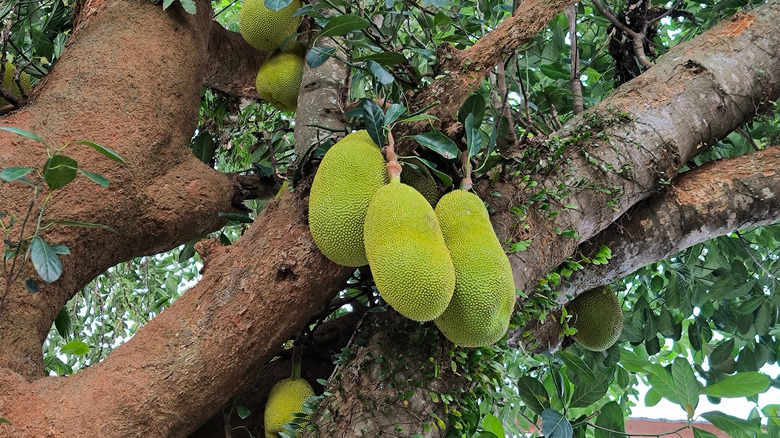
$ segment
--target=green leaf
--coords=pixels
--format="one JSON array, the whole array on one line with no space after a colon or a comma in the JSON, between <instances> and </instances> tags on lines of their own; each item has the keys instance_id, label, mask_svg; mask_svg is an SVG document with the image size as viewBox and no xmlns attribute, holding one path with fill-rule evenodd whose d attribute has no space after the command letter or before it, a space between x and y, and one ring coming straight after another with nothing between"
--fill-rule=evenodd
<instances>
[{"instance_id":1,"label":"green leaf","mask_svg":"<svg viewBox=\"0 0 780 438\"><path fill-rule=\"evenodd\" d=\"M546 438L571 438L573 434L572 426L566 418L558 412L552 409L545 409L542 414L542 432Z\"/></svg>"},{"instance_id":2,"label":"green leaf","mask_svg":"<svg viewBox=\"0 0 780 438\"><path fill-rule=\"evenodd\" d=\"M40 291L40 287L37 282L33 279L31 278L27 278L29 279L25 280L25 284L27 291L31 293L35 293Z\"/></svg>"},{"instance_id":3,"label":"green leaf","mask_svg":"<svg viewBox=\"0 0 780 438\"><path fill-rule=\"evenodd\" d=\"M363 100L363 114L366 130L371 138L380 148L384 146L386 140L384 131L385 117L381 108L373 100Z\"/></svg>"},{"instance_id":4,"label":"green leaf","mask_svg":"<svg viewBox=\"0 0 780 438\"><path fill-rule=\"evenodd\" d=\"M734 346L734 339L732 338L721 343L714 349L712 351L709 356L709 362L711 366L712 366L724 363L727 360L732 357L732 354Z\"/></svg>"},{"instance_id":5,"label":"green leaf","mask_svg":"<svg viewBox=\"0 0 780 438\"><path fill-rule=\"evenodd\" d=\"M218 212L218 216L228 218L226 219L241 223L252 223L255 221L245 213Z\"/></svg>"},{"instance_id":6,"label":"green leaf","mask_svg":"<svg viewBox=\"0 0 780 438\"><path fill-rule=\"evenodd\" d=\"M60 352L64 354L69 354L79 356L89 353L89 349L88 345L81 341L75 340L64 345L60 348Z\"/></svg>"},{"instance_id":7,"label":"green leaf","mask_svg":"<svg viewBox=\"0 0 780 438\"><path fill-rule=\"evenodd\" d=\"M759 433L760 429L760 418L757 418L758 421L750 420L744 420L716 411L712 411L700 415L719 429L724 431L732 437L737 438L745 438L752 437L754 433Z\"/></svg>"},{"instance_id":8,"label":"green leaf","mask_svg":"<svg viewBox=\"0 0 780 438\"><path fill-rule=\"evenodd\" d=\"M579 357L572 354L567 351L563 350L558 352L558 355L567 367L567 373L572 381L574 376L584 383L591 383L596 381L596 376L589 366Z\"/></svg>"},{"instance_id":9,"label":"green leaf","mask_svg":"<svg viewBox=\"0 0 780 438\"><path fill-rule=\"evenodd\" d=\"M569 407L586 407L591 405L601 399L607 392L611 378L612 373L605 372L599 374L596 381L589 383L581 383L575 386Z\"/></svg>"},{"instance_id":10,"label":"green leaf","mask_svg":"<svg viewBox=\"0 0 780 438\"><path fill-rule=\"evenodd\" d=\"M70 316L65 306L63 306L58 313L55 319L54 324L55 328L57 332L62 338L66 339L69 335L71 330L72 324Z\"/></svg>"},{"instance_id":11,"label":"green leaf","mask_svg":"<svg viewBox=\"0 0 780 438\"><path fill-rule=\"evenodd\" d=\"M753 396L764 392L769 389L770 384L770 380L767 375L757 372L747 372L725 377L721 380L704 388L702 392L707 395L715 397L720 397L729 398Z\"/></svg>"},{"instance_id":12,"label":"green leaf","mask_svg":"<svg viewBox=\"0 0 780 438\"><path fill-rule=\"evenodd\" d=\"M94 149L105 156L119 163L126 164L126 161L118 154L109 148L99 144L89 141L75 141L67 144L79 144L88 146Z\"/></svg>"},{"instance_id":13,"label":"green leaf","mask_svg":"<svg viewBox=\"0 0 780 438\"><path fill-rule=\"evenodd\" d=\"M348 33L364 29L370 26L370 22L362 17L350 14L345 14L332 17L324 27L319 36L321 37L328 36L336 36L345 35Z\"/></svg>"},{"instance_id":14,"label":"green leaf","mask_svg":"<svg viewBox=\"0 0 780 438\"><path fill-rule=\"evenodd\" d=\"M27 167L9 167L0 171L0 180L4 182L10 182L19 179L23 177L28 173L33 170L33 168Z\"/></svg>"},{"instance_id":15,"label":"green leaf","mask_svg":"<svg viewBox=\"0 0 780 438\"><path fill-rule=\"evenodd\" d=\"M190 14L196 14L196 5L194 1L195 0L179 0L184 10Z\"/></svg>"},{"instance_id":16,"label":"green leaf","mask_svg":"<svg viewBox=\"0 0 780 438\"><path fill-rule=\"evenodd\" d=\"M191 149L193 154L201 161L206 164L209 164L213 158L216 150L216 144L211 134L206 131L202 131L192 140Z\"/></svg>"},{"instance_id":17,"label":"green leaf","mask_svg":"<svg viewBox=\"0 0 780 438\"><path fill-rule=\"evenodd\" d=\"M402 54L396 52L386 51L384 52L376 53L360 57L355 59L357 61L362 61L371 60L376 62L383 66L387 67L391 67L402 63L407 61L406 57Z\"/></svg>"},{"instance_id":18,"label":"green leaf","mask_svg":"<svg viewBox=\"0 0 780 438\"><path fill-rule=\"evenodd\" d=\"M166 10L173 2L173 0L163 0L163 10Z\"/></svg>"},{"instance_id":19,"label":"green leaf","mask_svg":"<svg viewBox=\"0 0 780 438\"><path fill-rule=\"evenodd\" d=\"M412 136L416 141L447 159L453 159L457 158L459 151L456 144L449 137L438 131L434 130L434 131L419 134Z\"/></svg>"},{"instance_id":20,"label":"green leaf","mask_svg":"<svg viewBox=\"0 0 780 438\"><path fill-rule=\"evenodd\" d=\"M372 60L366 60L365 63L369 70L373 75L381 84L386 85L392 84L395 80L393 76L378 63Z\"/></svg>"},{"instance_id":21,"label":"green leaf","mask_svg":"<svg viewBox=\"0 0 780 438\"><path fill-rule=\"evenodd\" d=\"M384 119L385 117L385 125L389 125L396 121L406 110L405 106L395 103L390 105L385 112Z\"/></svg>"},{"instance_id":22,"label":"green leaf","mask_svg":"<svg viewBox=\"0 0 780 438\"><path fill-rule=\"evenodd\" d=\"M674 388L678 395L682 405L688 414L688 418L692 418L694 414L695 409L698 404L699 395L702 387L701 383L697 380L690 365L686 359L679 357L674 360L672 367L672 375L674 383Z\"/></svg>"},{"instance_id":23,"label":"green leaf","mask_svg":"<svg viewBox=\"0 0 780 438\"><path fill-rule=\"evenodd\" d=\"M472 94L463 104L459 110L457 115L458 121L465 124L468 115L472 113L474 120L474 125L477 129L481 124L484 116L486 105L484 97L479 94Z\"/></svg>"},{"instance_id":24,"label":"green leaf","mask_svg":"<svg viewBox=\"0 0 780 438\"><path fill-rule=\"evenodd\" d=\"M693 437L696 438L719 438L714 434L705 430L694 427L692 427L693 431Z\"/></svg>"},{"instance_id":25,"label":"green leaf","mask_svg":"<svg viewBox=\"0 0 780 438\"><path fill-rule=\"evenodd\" d=\"M288 6L292 1L293 0L265 0L264 4L266 8L270 9L274 11L278 11Z\"/></svg>"},{"instance_id":26,"label":"green leaf","mask_svg":"<svg viewBox=\"0 0 780 438\"><path fill-rule=\"evenodd\" d=\"M469 114L466 118L464 125L466 135L466 139L467 147L469 158L474 157L479 151L482 145L482 138L480 134L478 129L474 125L474 118L473 114Z\"/></svg>"},{"instance_id":27,"label":"green leaf","mask_svg":"<svg viewBox=\"0 0 780 438\"><path fill-rule=\"evenodd\" d=\"M498 437L505 437L505 432L502 424L500 420L491 414L487 414L482 421L482 427L483 431L491 433Z\"/></svg>"},{"instance_id":28,"label":"green leaf","mask_svg":"<svg viewBox=\"0 0 780 438\"><path fill-rule=\"evenodd\" d=\"M439 120L438 118L432 115L428 114L419 114L417 115L408 117L408 118L401 119L399 122L413 122L427 120Z\"/></svg>"},{"instance_id":29,"label":"green leaf","mask_svg":"<svg viewBox=\"0 0 780 438\"><path fill-rule=\"evenodd\" d=\"M595 428L594 438L622 438L626 435L623 433L613 433L616 432L625 432L624 412L618 403L614 401L610 401L603 406L599 415L597 416L595 424L605 429L609 429L609 431Z\"/></svg>"},{"instance_id":30,"label":"green leaf","mask_svg":"<svg viewBox=\"0 0 780 438\"><path fill-rule=\"evenodd\" d=\"M76 177L78 166L76 161L68 156L57 154L48 159L44 165L43 172L44 179L51 190L54 190L62 187L70 183Z\"/></svg>"},{"instance_id":31,"label":"green leaf","mask_svg":"<svg viewBox=\"0 0 780 438\"><path fill-rule=\"evenodd\" d=\"M236 403L236 411L240 419L246 419L251 413L251 412L247 407L240 403Z\"/></svg>"},{"instance_id":32,"label":"green leaf","mask_svg":"<svg viewBox=\"0 0 780 438\"><path fill-rule=\"evenodd\" d=\"M101 175L99 174L84 170L79 168L78 171L91 180L105 188L109 187L109 180Z\"/></svg>"},{"instance_id":33,"label":"green leaf","mask_svg":"<svg viewBox=\"0 0 780 438\"><path fill-rule=\"evenodd\" d=\"M74 226L78 227L87 228L101 229L117 233L117 230L107 225L94 223L71 220L59 220L50 222L52 224L68 226Z\"/></svg>"},{"instance_id":34,"label":"green leaf","mask_svg":"<svg viewBox=\"0 0 780 438\"><path fill-rule=\"evenodd\" d=\"M336 53L336 47L313 46L307 53L305 59L310 68L314 68L318 67L323 64L331 57Z\"/></svg>"},{"instance_id":35,"label":"green leaf","mask_svg":"<svg viewBox=\"0 0 780 438\"><path fill-rule=\"evenodd\" d=\"M0 424L12 424L11 421L10 421L3 417L0 417Z\"/></svg>"},{"instance_id":36,"label":"green leaf","mask_svg":"<svg viewBox=\"0 0 780 438\"><path fill-rule=\"evenodd\" d=\"M524 404L534 413L540 416L544 410L550 407L549 399L549 395L543 384L537 380L529 376L522 376L517 383L520 397Z\"/></svg>"},{"instance_id":37,"label":"green leaf","mask_svg":"<svg viewBox=\"0 0 780 438\"><path fill-rule=\"evenodd\" d=\"M18 135L24 137L32 139L38 141L43 144L46 145L45 141L40 137L32 133L18 128L7 126L0 126L0 130L4 130Z\"/></svg>"},{"instance_id":38,"label":"green leaf","mask_svg":"<svg viewBox=\"0 0 780 438\"><path fill-rule=\"evenodd\" d=\"M58 256L53 248L40 237L34 236L30 248L30 254L32 262L36 271L44 282L51 283L57 280L60 276L62 272L62 266Z\"/></svg>"}]
</instances>

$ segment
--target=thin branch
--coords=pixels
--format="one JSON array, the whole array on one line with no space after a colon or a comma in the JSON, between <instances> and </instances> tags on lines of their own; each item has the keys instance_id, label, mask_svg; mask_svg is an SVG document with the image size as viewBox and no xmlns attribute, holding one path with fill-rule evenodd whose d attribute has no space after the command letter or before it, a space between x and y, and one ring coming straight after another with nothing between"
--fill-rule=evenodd
<instances>
[{"instance_id":1,"label":"thin branch","mask_svg":"<svg viewBox=\"0 0 780 438\"><path fill-rule=\"evenodd\" d=\"M573 112L575 115L584 112L584 101L582 93L582 84L579 75L579 55L577 31L577 9L576 5L570 5L566 13L569 23L569 32L571 44L570 49L570 84L573 96Z\"/></svg>"}]
</instances>

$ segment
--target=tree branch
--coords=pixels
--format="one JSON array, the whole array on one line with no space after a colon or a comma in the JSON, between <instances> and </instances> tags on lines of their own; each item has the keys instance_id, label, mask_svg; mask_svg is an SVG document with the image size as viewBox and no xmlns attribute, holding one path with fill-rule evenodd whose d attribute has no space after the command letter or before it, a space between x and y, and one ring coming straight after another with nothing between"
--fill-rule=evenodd
<instances>
[{"instance_id":1,"label":"tree branch","mask_svg":"<svg viewBox=\"0 0 780 438\"><path fill-rule=\"evenodd\" d=\"M254 48L245 41L240 33L229 31L221 26L216 20L212 20L209 25L208 42L208 61L204 81L205 86L216 89L230 95L255 99L259 98L256 88L256 81L257 73L268 53Z\"/></svg>"}]
</instances>

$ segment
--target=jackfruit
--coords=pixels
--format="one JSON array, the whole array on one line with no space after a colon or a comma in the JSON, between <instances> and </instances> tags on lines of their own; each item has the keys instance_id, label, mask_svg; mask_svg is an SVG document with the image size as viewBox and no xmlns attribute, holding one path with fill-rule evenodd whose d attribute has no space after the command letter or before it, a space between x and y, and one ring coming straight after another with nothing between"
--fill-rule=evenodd
<instances>
[{"instance_id":1,"label":"jackfruit","mask_svg":"<svg viewBox=\"0 0 780 438\"><path fill-rule=\"evenodd\" d=\"M403 166L403 170L401 174L401 182L412 187L422 194L429 203L434 207L439 199L439 193L435 181L428 170L419 159L413 158L405 160L405 163L410 163L416 166L416 168L406 164Z\"/></svg>"},{"instance_id":2,"label":"jackfruit","mask_svg":"<svg viewBox=\"0 0 780 438\"><path fill-rule=\"evenodd\" d=\"M294 414L301 411L305 401L308 397L314 395L314 391L306 380L299 377L297 378L289 378L281 380L274 385L269 393L265 408L264 417L265 433L266 437L279 437L278 433L282 431L284 425L290 423L293 419Z\"/></svg>"},{"instance_id":3,"label":"jackfruit","mask_svg":"<svg viewBox=\"0 0 780 438\"><path fill-rule=\"evenodd\" d=\"M277 11L273 11L265 6L265 0L245 0L238 17L239 29L242 36L252 46L260 50L271 51L279 48L284 39L291 35L295 34L301 22L302 17L293 17L294 13L302 6L302 0L294 0L287 6Z\"/></svg>"},{"instance_id":4,"label":"jackfruit","mask_svg":"<svg viewBox=\"0 0 780 438\"><path fill-rule=\"evenodd\" d=\"M379 188L387 184L387 174L385 168L385 161L379 148L371 139L367 131L361 130L348 135L329 149L323 159L312 183L309 201L309 225L311 234L320 251L329 259L338 264L351 267L368 265L363 237L363 225L369 202Z\"/></svg>"},{"instance_id":5,"label":"jackfruit","mask_svg":"<svg viewBox=\"0 0 780 438\"><path fill-rule=\"evenodd\" d=\"M610 286L604 286L589 290L579 295L567 305L567 312L572 315L568 325L577 329L574 339L583 347L592 351L602 351L607 349L615 343L621 334L623 323L622 309L617 296Z\"/></svg>"},{"instance_id":6,"label":"jackfruit","mask_svg":"<svg viewBox=\"0 0 780 438\"><path fill-rule=\"evenodd\" d=\"M259 96L283 112L291 112L297 110L297 101L302 79L304 58L298 50L293 49L288 51L276 51L271 54L260 67L256 79L256 86Z\"/></svg>"},{"instance_id":7,"label":"jackfruit","mask_svg":"<svg viewBox=\"0 0 780 438\"><path fill-rule=\"evenodd\" d=\"M400 182L400 178L396 177L388 184L380 188L372 198L366 213L364 228L364 237L366 252L377 289L383 299L405 317L418 321L428 321L437 317L445 310L451 299L455 284L455 271L434 210L421 194L411 187Z\"/></svg>"},{"instance_id":8,"label":"jackfruit","mask_svg":"<svg viewBox=\"0 0 780 438\"><path fill-rule=\"evenodd\" d=\"M11 89L12 94L21 99L22 95L19 86L13 79L16 69L16 68L10 61L6 61L2 84L2 87L6 89ZM26 93L31 89L30 75L25 72L21 72L19 76L19 82L23 91ZM5 99L0 97L0 107L4 107L11 104Z\"/></svg>"},{"instance_id":9,"label":"jackfruit","mask_svg":"<svg viewBox=\"0 0 780 438\"><path fill-rule=\"evenodd\" d=\"M443 314L435 320L435 324L448 339L459 346L478 347L493 344L506 333L513 311L516 297L513 276L509 261L494 232L485 206L477 195L463 190L455 190L442 197L435 210L455 268L455 291L451 302Z\"/></svg>"}]
</instances>

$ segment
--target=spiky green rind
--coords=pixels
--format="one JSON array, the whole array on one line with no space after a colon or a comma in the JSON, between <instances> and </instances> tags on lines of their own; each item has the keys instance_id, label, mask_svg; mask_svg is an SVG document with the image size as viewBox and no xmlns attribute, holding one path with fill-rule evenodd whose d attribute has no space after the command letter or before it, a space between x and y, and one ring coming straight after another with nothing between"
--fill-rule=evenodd
<instances>
[{"instance_id":1,"label":"spiky green rind","mask_svg":"<svg viewBox=\"0 0 780 438\"><path fill-rule=\"evenodd\" d=\"M494 232L486 208L478 196L463 190L456 190L442 197L435 209L445 240L453 261L456 275L455 291L451 302L443 314L435 320L435 324L448 339L459 346L478 347L493 344L506 333L513 311L516 297L513 276L509 261Z\"/></svg>"},{"instance_id":2,"label":"spiky green rind","mask_svg":"<svg viewBox=\"0 0 780 438\"><path fill-rule=\"evenodd\" d=\"M297 52L282 52L276 51L266 59L259 69L256 79L256 86L259 96L283 112L291 112L297 110L297 101L302 79L304 58Z\"/></svg>"},{"instance_id":3,"label":"spiky green rind","mask_svg":"<svg viewBox=\"0 0 780 438\"><path fill-rule=\"evenodd\" d=\"M371 139L367 131L363 130L348 135L328 150L323 159L312 183L309 202L309 225L312 236L319 249L329 259L338 264L351 267L368 265L363 237L363 224L369 203L378 189L387 184L387 174L385 168L385 161L378 147Z\"/></svg>"},{"instance_id":4,"label":"spiky green rind","mask_svg":"<svg viewBox=\"0 0 780 438\"><path fill-rule=\"evenodd\" d=\"M455 282L455 271L433 208L418 191L396 179L379 189L372 199L366 214L364 228L364 237L366 252L377 289L384 300L405 317L418 321L429 321L439 316L446 308L453 294Z\"/></svg>"},{"instance_id":5,"label":"spiky green rind","mask_svg":"<svg viewBox=\"0 0 780 438\"><path fill-rule=\"evenodd\" d=\"M16 68L10 61L6 61L2 84L2 87L6 89L10 88L12 92L17 98L21 98L22 96L19 86L13 79L16 69ZM31 84L30 77L25 71L19 74L19 82L21 85L22 89L26 94L31 88ZM6 99L0 97L0 108L10 104Z\"/></svg>"},{"instance_id":6,"label":"spiky green rind","mask_svg":"<svg viewBox=\"0 0 780 438\"><path fill-rule=\"evenodd\" d=\"M265 432L266 436L279 436L278 432L282 431L284 425L291 422L295 413L300 412L306 399L310 396L315 395L313 389L305 379L299 378L290 378L279 381L274 385L269 393L265 408L264 416Z\"/></svg>"},{"instance_id":7,"label":"spiky green rind","mask_svg":"<svg viewBox=\"0 0 780 438\"><path fill-rule=\"evenodd\" d=\"M401 182L414 188L423 195L433 208L435 207L439 197L438 189L434 180L427 168L423 165L421 161L417 159L410 159L405 162L414 164L417 168L416 169L408 165L404 165L401 175Z\"/></svg>"},{"instance_id":8,"label":"spiky green rind","mask_svg":"<svg viewBox=\"0 0 780 438\"><path fill-rule=\"evenodd\" d=\"M574 336L575 340L586 349L593 351L602 351L607 349L615 343L621 334L623 324L622 309L617 296L611 287L605 286L589 290L579 295L567 305L567 312L573 316L568 324L578 330Z\"/></svg>"},{"instance_id":9,"label":"spiky green rind","mask_svg":"<svg viewBox=\"0 0 780 438\"><path fill-rule=\"evenodd\" d=\"M301 0L294 0L286 7L278 11L274 11L265 7L265 0L245 0L238 18L240 33L249 44L260 50L271 51L279 48L284 39L296 32L302 17L293 17L294 13L302 6Z\"/></svg>"}]
</instances>

